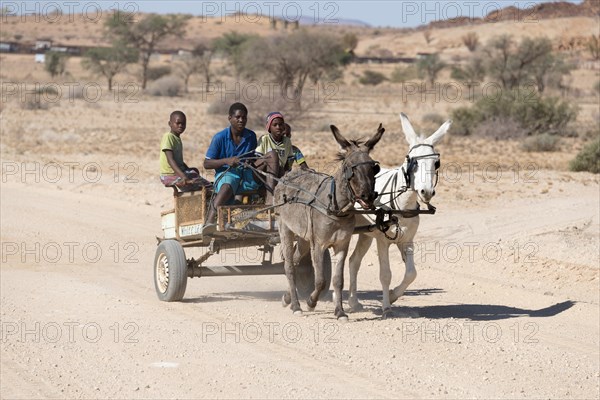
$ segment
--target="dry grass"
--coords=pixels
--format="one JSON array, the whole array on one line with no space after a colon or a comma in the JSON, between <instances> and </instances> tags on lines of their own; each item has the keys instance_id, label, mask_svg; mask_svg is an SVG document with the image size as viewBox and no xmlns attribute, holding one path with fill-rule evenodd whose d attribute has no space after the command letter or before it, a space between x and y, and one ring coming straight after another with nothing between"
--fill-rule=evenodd
<instances>
[{"instance_id":1,"label":"dry grass","mask_svg":"<svg viewBox=\"0 0 600 400\"><path fill-rule=\"evenodd\" d=\"M162 133L168 129L167 121L170 111L181 108L188 116L188 128L184 135L186 157L191 165L200 165L212 135L227 125L226 107L216 113L209 113L209 106L216 103L229 104L239 99L235 93L202 93L200 76L193 76L190 82L190 93L182 96L156 98L143 93L139 88L139 67L131 66L127 72L116 76L115 85L119 90L111 93L106 90L106 80L91 75L81 67L79 58L70 58L67 65L68 75L52 81L41 65L33 63L33 55L2 55L2 117L0 122L3 157L15 157L19 154L34 158L52 154L62 157L81 155L136 157L143 160L150 175L155 174L157 145ZM342 80L328 83L328 88L308 89L306 102L310 112L288 119L294 130L294 141L303 151L311 165L327 167L338 149L328 128L329 124L336 124L345 136L356 138L370 136L381 122L386 128L386 133L373 155L386 166L395 166L402 162L407 149L398 118L400 112L406 113L418 130L430 135L441 120L447 119L454 108L468 104L466 97L458 102L450 102L431 94L406 96L404 84L386 82L374 88L358 84L358 78L368 69L382 73L389 77L397 65L351 65L345 70ZM562 141L560 151L546 154L524 152L518 140L496 142L492 140L453 137L451 132L439 146L444 162L496 162L509 166L517 162L530 161L541 167L566 171L569 162L582 147L582 139L566 139ZM597 30L598 22L588 18L565 18L531 24L515 23L509 28L503 23L478 26L477 32L483 43L492 35L509 30L516 35L555 35L552 30L575 35L591 27ZM577 122L583 133L598 122L597 95L590 90L598 79L598 70L580 69L572 72L569 85L579 90L579 97L569 99L578 103L581 109ZM372 30L363 30L357 50L358 55L371 45L387 43L394 52L409 55L426 49L421 33L399 35L393 30L383 30L376 36ZM40 87L56 85L63 90L60 99L44 110L23 110L23 87L24 83ZM190 37L210 34L216 36L235 26L242 32L260 31L264 34L274 33L267 27L259 25L199 23L193 21L188 30ZM471 27L449 28L437 33L431 45L439 46L446 40L445 58L457 54L467 55L468 51L460 39ZM46 35L69 36L71 27L61 26L43 27L8 23L15 34L33 37L40 35L40 29L48 30ZM233 77L221 74L227 68L224 60L216 59L212 67L219 85L229 90L236 87ZM264 133L262 109L249 104L251 127L260 135ZM98 27L90 26L80 38L98 44ZM171 65L171 57L164 57L159 61L153 62L152 66ZM450 81L449 71L443 71L439 78L441 83ZM73 93L78 94L71 98L68 85L79 85ZM99 99L92 89L101 89ZM83 86L89 89L81 94Z\"/></svg>"}]
</instances>

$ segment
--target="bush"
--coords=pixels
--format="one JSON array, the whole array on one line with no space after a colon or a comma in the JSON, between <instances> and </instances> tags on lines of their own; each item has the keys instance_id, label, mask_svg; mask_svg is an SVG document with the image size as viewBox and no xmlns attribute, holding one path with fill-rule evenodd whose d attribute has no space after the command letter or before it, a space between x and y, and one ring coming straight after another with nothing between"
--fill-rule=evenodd
<instances>
[{"instance_id":1,"label":"bush","mask_svg":"<svg viewBox=\"0 0 600 400\"><path fill-rule=\"evenodd\" d=\"M594 84L594 90L596 93L600 94L600 80L598 81Z\"/></svg>"},{"instance_id":2,"label":"bush","mask_svg":"<svg viewBox=\"0 0 600 400\"><path fill-rule=\"evenodd\" d=\"M432 87L434 84L436 79L439 72L447 66L445 62L442 61L437 53L427 55L421 58L417 61L416 66L418 73L419 77L427 79Z\"/></svg>"},{"instance_id":3,"label":"bush","mask_svg":"<svg viewBox=\"0 0 600 400\"><path fill-rule=\"evenodd\" d=\"M361 78L359 78L359 82L364 85L371 85L375 86L388 79L383 74L375 71L370 70L366 70Z\"/></svg>"},{"instance_id":4,"label":"bush","mask_svg":"<svg viewBox=\"0 0 600 400\"><path fill-rule=\"evenodd\" d=\"M597 138L596 140L590 143L583 148L575 158L570 163L570 170L578 172L582 171L586 171L594 173L600 173L600 138Z\"/></svg>"},{"instance_id":5,"label":"bush","mask_svg":"<svg viewBox=\"0 0 600 400\"><path fill-rule=\"evenodd\" d=\"M269 96L260 96L257 98L252 98L248 99L243 96L235 99L229 98L225 101L218 96L216 100L209 105L207 109L207 114L226 116L228 113L230 105L234 102L239 101L245 104L249 108L248 122L248 126L259 127L264 126L266 115L274 110L281 111L287 120L296 121L300 119L304 114L310 110L312 104L307 104L301 109L295 107L296 103L281 96L277 91Z\"/></svg>"},{"instance_id":6,"label":"bush","mask_svg":"<svg viewBox=\"0 0 600 400\"><path fill-rule=\"evenodd\" d=\"M406 67L396 67L393 71L390 78L392 82L399 83L414 80L418 78L418 72L415 66L411 65Z\"/></svg>"},{"instance_id":7,"label":"bush","mask_svg":"<svg viewBox=\"0 0 600 400\"><path fill-rule=\"evenodd\" d=\"M48 104L40 98L42 97L40 96L36 96L30 97L32 96L25 98L25 101L21 102L20 101L20 105L21 109L28 110L44 110L48 109Z\"/></svg>"},{"instance_id":8,"label":"bush","mask_svg":"<svg viewBox=\"0 0 600 400\"><path fill-rule=\"evenodd\" d=\"M179 95L183 88L183 85L180 79L174 76L168 75L170 76L165 76L153 82L151 82L147 90L148 93L153 96L164 96L173 97Z\"/></svg>"},{"instance_id":9,"label":"bush","mask_svg":"<svg viewBox=\"0 0 600 400\"><path fill-rule=\"evenodd\" d=\"M527 152L550 152L558 150L559 137L555 135L552 135L545 133L542 134L528 137L521 143L521 149Z\"/></svg>"},{"instance_id":10,"label":"bush","mask_svg":"<svg viewBox=\"0 0 600 400\"><path fill-rule=\"evenodd\" d=\"M234 101L231 101L227 102L220 99L217 99L209 105L207 109L207 113L213 115L220 115L224 116L228 115L229 109L229 108L233 102Z\"/></svg>"},{"instance_id":11,"label":"bush","mask_svg":"<svg viewBox=\"0 0 600 400\"><path fill-rule=\"evenodd\" d=\"M479 44L479 38L476 32L469 32L461 38L463 42L463 44L467 47L470 52L474 52L477 48Z\"/></svg>"},{"instance_id":12,"label":"bush","mask_svg":"<svg viewBox=\"0 0 600 400\"><path fill-rule=\"evenodd\" d=\"M156 67L149 67L147 71L147 80L150 81L155 81L163 77L171 74L171 67L169 66L160 66Z\"/></svg>"},{"instance_id":13,"label":"bush","mask_svg":"<svg viewBox=\"0 0 600 400\"><path fill-rule=\"evenodd\" d=\"M52 86L44 86L40 88L35 90L35 92L26 96L24 101L20 103L20 108L26 110L44 110L48 109L50 103L57 102L59 95L57 90Z\"/></svg>"},{"instance_id":14,"label":"bush","mask_svg":"<svg viewBox=\"0 0 600 400\"><path fill-rule=\"evenodd\" d=\"M453 126L453 133L460 135L469 135L477 131L480 125L484 124L501 128L503 124L513 121L518 129L512 136L528 136L546 133L563 136L570 136L571 132L567 128L568 124L576 118L578 109L573 105L556 97L543 97L531 91L514 90L516 91L504 91L497 100L487 97L478 100L471 108L462 107L452 111L452 118L455 122ZM507 138L507 135L495 135L500 138ZM492 133L488 129L488 134Z\"/></svg>"},{"instance_id":15,"label":"bush","mask_svg":"<svg viewBox=\"0 0 600 400\"><path fill-rule=\"evenodd\" d=\"M65 53L51 51L45 52L45 63L44 68L51 76L53 78L64 74L66 70L66 62L69 56Z\"/></svg>"},{"instance_id":16,"label":"bush","mask_svg":"<svg viewBox=\"0 0 600 400\"><path fill-rule=\"evenodd\" d=\"M435 125L441 125L446 121L442 115L437 113L426 113L422 118L422 122L425 123Z\"/></svg>"}]
</instances>

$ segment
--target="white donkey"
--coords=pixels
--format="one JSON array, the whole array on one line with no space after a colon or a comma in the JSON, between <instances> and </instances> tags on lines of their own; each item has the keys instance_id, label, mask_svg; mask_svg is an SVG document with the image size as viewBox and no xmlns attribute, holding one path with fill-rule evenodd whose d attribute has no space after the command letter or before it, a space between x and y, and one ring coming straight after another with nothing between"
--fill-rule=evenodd
<instances>
[{"instance_id":1,"label":"white donkey","mask_svg":"<svg viewBox=\"0 0 600 400\"><path fill-rule=\"evenodd\" d=\"M357 276L361 261L367 252L374 238L376 239L380 268L380 278L383 294L382 304L383 312L382 319L392 315L391 304L403 295L408 286L416 279L416 272L413 255L414 249L413 240L419 225L419 216L415 212L413 216L403 217L399 216L396 223L392 220L386 224L389 230L373 228L376 223L374 216L368 214L358 215L356 219L356 226L360 232L360 227L370 225L371 229L359 234L357 245L349 260L350 284L349 308L353 311L362 311L362 306L357 297ZM417 135L406 115L401 113L400 118L405 137L410 147L403 165L391 170L382 169L376 177L375 191L380 194L375 203L376 207L386 210L401 210L409 213L419 209L418 201L428 205L435 193L435 186L437 182L437 170L440 165L439 153L434 152L434 147L448 131L452 121L448 120L434 133L426 138ZM390 244L397 244L406 267L402 283L390 292L391 274L389 256L389 248Z\"/></svg>"}]
</instances>

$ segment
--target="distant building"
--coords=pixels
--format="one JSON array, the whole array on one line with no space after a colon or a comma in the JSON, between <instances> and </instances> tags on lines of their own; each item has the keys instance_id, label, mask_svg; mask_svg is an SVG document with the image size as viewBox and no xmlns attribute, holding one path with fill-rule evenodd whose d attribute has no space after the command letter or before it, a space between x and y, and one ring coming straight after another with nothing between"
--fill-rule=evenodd
<instances>
[{"instance_id":1,"label":"distant building","mask_svg":"<svg viewBox=\"0 0 600 400\"><path fill-rule=\"evenodd\" d=\"M403 63L412 64L417 60L415 58L407 57L353 57L352 62L359 64L390 64Z\"/></svg>"},{"instance_id":2,"label":"distant building","mask_svg":"<svg viewBox=\"0 0 600 400\"><path fill-rule=\"evenodd\" d=\"M50 51L69 54L70 55L78 56L82 53L82 49L80 47L74 46L54 46L49 49L49 51Z\"/></svg>"},{"instance_id":3,"label":"distant building","mask_svg":"<svg viewBox=\"0 0 600 400\"><path fill-rule=\"evenodd\" d=\"M48 38L38 38L35 43L34 50L39 51L45 51L49 50L52 46L52 40Z\"/></svg>"},{"instance_id":4,"label":"distant building","mask_svg":"<svg viewBox=\"0 0 600 400\"><path fill-rule=\"evenodd\" d=\"M43 53L38 53L40 54L35 54L35 63L45 63L45 54Z\"/></svg>"},{"instance_id":5,"label":"distant building","mask_svg":"<svg viewBox=\"0 0 600 400\"><path fill-rule=\"evenodd\" d=\"M5 53L9 53L18 52L19 48L19 47L18 43L14 42L0 42L0 52Z\"/></svg>"}]
</instances>

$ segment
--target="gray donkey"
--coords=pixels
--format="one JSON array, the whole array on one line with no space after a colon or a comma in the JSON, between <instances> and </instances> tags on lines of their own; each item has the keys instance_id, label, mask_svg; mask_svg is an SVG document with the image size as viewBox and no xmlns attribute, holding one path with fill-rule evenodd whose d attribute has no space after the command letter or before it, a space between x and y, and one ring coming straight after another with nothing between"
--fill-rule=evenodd
<instances>
[{"instance_id":1,"label":"gray donkey","mask_svg":"<svg viewBox=\"0 0 600 400\"><path fill-rule=\"evenodd\" d=\"M302 310L299 303L295 280L295 268L293 260L295 240L308 242L311 252L312 263L315 270L315 288L306 301L310 310L314 309L321 293L325 288L325 281L323 269L323 254L331 246L338 260L333 277L335 316L340 320L348 320L342 306L342 297L344 265L355 224L353 211L355 202L365 209L372 209L377 195L374 190L375 176L379 170L379 165L368 155L381 138L385 130L380 123L377 133L366 142L346 140L335 126L330 126L335 139L342 149L338 156L341 165L333 176L307 171L294 171L286 175L274 192L274 204L279 205L279 229L284 261L285 271L289 284L289 292L282 297L284 305L290 304L294 314L301 314Z\"/></svg>"}]
</instances>

